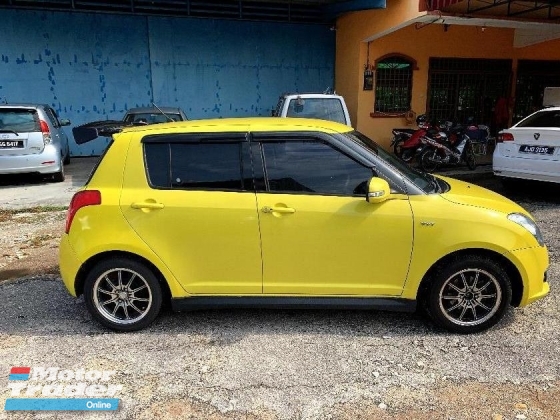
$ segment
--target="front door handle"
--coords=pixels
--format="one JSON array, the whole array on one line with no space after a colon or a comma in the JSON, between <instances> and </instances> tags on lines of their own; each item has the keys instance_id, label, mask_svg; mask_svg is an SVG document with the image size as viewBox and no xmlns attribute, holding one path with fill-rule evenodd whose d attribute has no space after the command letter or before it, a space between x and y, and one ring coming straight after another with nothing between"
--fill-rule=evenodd
<instances>
[{"instance_id":1,"label":"front door handle","mask_svg":"<svg viewBox=\"0 0 560 420\"><path fill-rule=\"evenodd\" d=\"M296 210L294 208L284 207L279 207L277 206L273 207L267 206L265 206L260 209L264 213L274 213L291 214L295 213Z\"/></svg>"},{"instance_id":2,"label":"front door handle","mask_svg":"<svg viewBox=\"0 0 560 420\"><path fill-rule=\"evenodd\" d=\"M165 207L163 203L159 203L151 201L146 201L144 202L140 202L132 203L131 206L134 209L138 209L145 210L143 209L149 210L153 210L162 209Z\"/></svg>"}]
</instances>

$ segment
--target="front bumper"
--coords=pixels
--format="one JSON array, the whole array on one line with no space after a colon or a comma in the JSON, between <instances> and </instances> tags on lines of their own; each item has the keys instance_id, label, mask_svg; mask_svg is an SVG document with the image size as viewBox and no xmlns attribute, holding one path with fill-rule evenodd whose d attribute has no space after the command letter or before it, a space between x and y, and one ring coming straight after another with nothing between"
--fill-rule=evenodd
<instances>
[{"instance_id":1,"label":"front bumper","mask_svg":"<svg viewBox=\"0 0 560 420\"><path fill-rule=\"evenodd\" d=\"M41 153L24 155L0 155L0 174L34 173L47 174L56 173L60 171L62 163L61 153L60 148L56 145L50 144L45 147Z\"/></svg>"},{"instance_id":2,"label":"front bumper","mask_svg":"<svg viewBox=\"0 0 560 420\"><path fill-rule=\"evenodd\" d=\"M544 297L549 293L550 287L546 275L549 264L548 252L546 247L535 247L533 248L528 248L512 251L505 255L508 258L514 263L520 272L523 284L523 292L519 307L524 307L535 301Z\"/></svg>"}]
</instances>

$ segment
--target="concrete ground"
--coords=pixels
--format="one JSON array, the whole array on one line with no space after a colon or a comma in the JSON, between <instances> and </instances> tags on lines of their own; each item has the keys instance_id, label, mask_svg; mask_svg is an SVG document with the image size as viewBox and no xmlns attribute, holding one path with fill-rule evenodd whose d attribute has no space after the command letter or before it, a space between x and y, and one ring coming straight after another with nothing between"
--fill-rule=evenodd
<instances>
[{"instance_id":1,"label":"concrete ground","mask_svg":"<svg viewBox=\"0 0 560 420\"><path fill-rule=\"evenodd\" d=\"M65 181L61 183L55 183L41 176L28 174L22 175L0 175L0 208L7 209L14 209L41 206L68 206L74 193L85 184L99 157L89 157L85 158L73 158L68 166L65 167L66 177Z\"/></svg>"}]
</instances>

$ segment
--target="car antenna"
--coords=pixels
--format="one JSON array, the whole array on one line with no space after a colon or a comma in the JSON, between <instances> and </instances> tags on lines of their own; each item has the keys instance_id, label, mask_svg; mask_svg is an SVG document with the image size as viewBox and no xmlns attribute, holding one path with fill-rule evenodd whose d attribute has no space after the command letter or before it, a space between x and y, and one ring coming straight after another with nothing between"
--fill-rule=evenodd
<instances>
[{"instance_id":1,"label":"car antenna","mask_svg":"<svg viewBox=\"0 0 560 420\"><path fill-rule=\"evenodd\" d=\"M152 104L160 113L166 117L169 122L173 122L174 120L166 114L153 102L152 103Z\"/></svg>"}]
</instances>

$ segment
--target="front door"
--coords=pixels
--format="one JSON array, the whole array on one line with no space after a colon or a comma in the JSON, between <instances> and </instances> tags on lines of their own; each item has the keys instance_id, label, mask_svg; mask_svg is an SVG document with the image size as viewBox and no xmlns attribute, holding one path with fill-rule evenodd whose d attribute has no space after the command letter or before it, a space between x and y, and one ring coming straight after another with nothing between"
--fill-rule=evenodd
<instances>
[{"instance_id":1,"label":"front door","mask_svg":"<svg viewBox=\"0 0 560 420\"><path fill-rule=\"evenodd\" d=\"M373 174L371 167L355 159L324 139L302 138L255 138L261 153L266 175L263 190L257 193L263 256L263 290L265 294L284 295L330 295L397 296L401 294L407 275L413 243L413 228L411 208L407 196L403 195L380 204L370 204L365 200L367 182Z\"/></svg>"}]
</instances>

